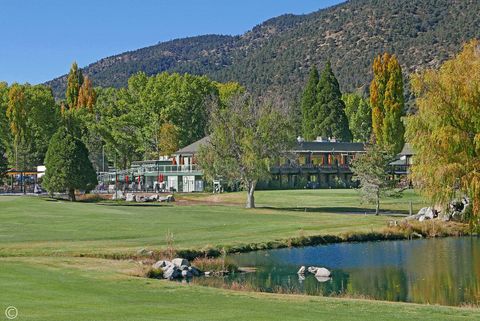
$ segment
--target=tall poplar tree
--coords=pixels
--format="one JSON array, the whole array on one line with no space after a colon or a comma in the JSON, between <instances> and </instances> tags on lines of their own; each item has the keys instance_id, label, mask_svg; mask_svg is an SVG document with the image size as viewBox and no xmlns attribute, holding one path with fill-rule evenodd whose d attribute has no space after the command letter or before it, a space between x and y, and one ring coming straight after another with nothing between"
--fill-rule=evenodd
<instances>
[{"instance_id":1,"label":"tall poplar tree","mask_svg":"<svg viewBox=\"0 0 480 321\"><path fill-rule=\"evenodd\" d=\"M316 66L312 66L310 71L308 80L303 94L301 103L302 121L302 132L304 139L311 140L315 138L314 132L315 120L315 115L314 110L316 103L317 87L319 80L319 74Z\"/></svg>"},{"instance_id":2,"label":"tall poplar tree","mask_svg":"<svg viewBox=\"0 0 480 321\"><path fill-rule=\"evenodd\" d=\"M18 84L13 84L9 90L8 95L8 102L6 114L9 121L10 129L14 139L15 165L17 169L24 169L25 165L25 146L28 140L27 137L28 126L27 125L28 117L28 106L24 88Z\"/></svg>"},{"instance_id":3,"label":"tall poplar tree","mask_svg":"<svg viewBox=\"0 0 480 321\"><path fill-rule=\"evenodd\" d=\"M351 141L352 137L345 112L345 103L343 102L338 81L333 72L330 62L327 62L319 80L316 91L317 91L317 99L314 110L315 124L313 132L314 136L332 137L344 141Z\"/></svg>"},{"instance_id":4,"label":"tall poplar tree","mask_svg":"<svg viewBox=\"0 0 480 321\"><path fill-rule=\"evenodd\" d=\"M95 104L96 100L96 93L93 87L93 86L92 82L88 76L85 76L84 79L83 84L80 86L78 96L76 108L87 108L89 112L93 112L93 108Z\"/></svg>"},{"instance_id":5,"label":"tall poplar tree","mask_svg":"<svg viewBox=\"0 0 480 321\"><path fill-rule=\"evenodd\" d=\"M393 154L400 152L404 144L404 134L405 130L401 118L404 114L404 103L403 80L401 67L395 55L386 53L375 58L373 66L373 72L374 76L370 88L370 101L372 109L372 124L374 136L376 143Z\"/></svg>"},{"instance_id":6,"label":"tall poplar tree","mask_svg":"<svg viewBox=\"0 0 480 321\"><path fill-rule=\"evenodd\" d=\"M67 80L66 99L67 107L70 109L76 108L78 103L78 98L81 87L83 83L83 75L76 62L74 62L71 67Z\"/></svg>"}]
</instances>

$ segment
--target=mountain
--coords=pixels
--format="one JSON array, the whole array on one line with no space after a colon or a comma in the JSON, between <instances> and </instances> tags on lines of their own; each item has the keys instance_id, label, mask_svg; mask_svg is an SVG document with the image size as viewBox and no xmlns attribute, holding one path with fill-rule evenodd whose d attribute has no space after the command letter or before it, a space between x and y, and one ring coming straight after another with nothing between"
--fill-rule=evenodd
<instances>
[{"instance_id":1,"label":"mountain","mask_svg":"<svg viewBox=\"0 0 480 321\"><path fill-rule=\"evenodd\" d=\"M436 67L460 50L463 43L473 38L480 38L480 0L352 0L341 4L306 15L284 15L268 20L242 35L237 36L209 35L179 39L105 58L84 68L84 73L91 76L96 86L125 86L129 76L141 70L150 75L164 71L181 73L204 74L218 81L238 81L253 92L259 94L274 93L288 100L296 99L300 94L309 69L313 64L321 66L329 59L338 78L343 91L352 91L360 88L366 91L371 79L371 65L375 56L386 51L397 55L406 76L416 70L428 67ZM62 97L66 87L66 75L45 83L52 87L57 97Z\"/></svg>"}]
</instances>

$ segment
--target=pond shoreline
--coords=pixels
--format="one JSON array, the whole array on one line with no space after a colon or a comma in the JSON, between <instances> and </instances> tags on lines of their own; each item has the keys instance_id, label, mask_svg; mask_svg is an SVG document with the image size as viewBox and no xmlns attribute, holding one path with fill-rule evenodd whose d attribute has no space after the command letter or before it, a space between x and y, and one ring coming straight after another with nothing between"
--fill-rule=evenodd
<instances>
[{"instance_id":1,"label":"pond shoreline","mask_svg":"<svg viewBox=\"0 0 480 321\"><path fill-rule=\"evenodd\" d=\"M346 232L334 235L330 234L320 235L304 235L277 240L236 245L214 246L203 249L175 249L176 256L191 260L200 257L210 257L214 258L229 254L253 252L263 250L267 250L287 248L298 248L310 246L344 243L405 240L468 236L477 236L479 233L472 232L467 224L452 222L445 222L433 221L415 222L404 222L399 225L385 228L383 230L367 232ZM143 249L136 253L132 253L86 254L82 253L74 256L89 257L120 260L131 259L137 260L146 259L160 260L165 258L166 250Z\"/></svg>"}]
</instances>

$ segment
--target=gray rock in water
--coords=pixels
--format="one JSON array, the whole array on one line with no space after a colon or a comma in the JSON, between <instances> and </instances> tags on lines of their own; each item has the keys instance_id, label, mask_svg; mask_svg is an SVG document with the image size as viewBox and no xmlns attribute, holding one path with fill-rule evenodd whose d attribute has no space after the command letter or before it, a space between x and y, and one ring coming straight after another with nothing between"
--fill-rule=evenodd
<instances>
[{"instance_id":1,"label":"gray rock in water","mask_svg":"<svg viewBox=\"0 0 480 321\"><path fill-rule=\"evenodd\" d=\"M172 263L178 268L179 268L183 265L188 266L186 267L190 266L190 262L189 264L188 260L181 258L176 258L172 260Z\"/></svg>"},{"instance_id":2,"label":"gray rock in water","mask_svg":"<svg viewBox=\"0 0 480 321\"><path fill-rule=\"evenodd\" d=\"M173 262L171 262L167 260L159 260L161 261L157 261L155 264L154 263L152 267L156 269L162 268L162 269L167 267L173 264L171 263Z\"/></svg>"},{"instance_id":3,"label":"gray rock in water","mask_svg":"<svg viewBox=\"0 0 480 321\"><path fill-rule=\"evenodd\" d=\"M134 202L135 200L135 195L132 193L127 193L126 196L125 200L127 201L125 202Z\"/></svg>"},{"instance_id":4,"label":"gray rock in water","mask_svg":"<svg viewBox=\"0 0 480 321\"><path fill-rule=\"evenodd\" d=\"M326 282L332 279L329 277L316 276L314 277L318 280L317 281L321 283Z\"/></svg>"},{"instance_id":5,"label":"gray rock in water","mask_svg":"<svg viewBox=\"0 0 480 321\"><path fill-rule=\"evenodd\" d=\"M316 272L318 268L316 267L311 266L307 268L307 270L309 273L316 274Z\"/></svg>"},{"instance_id":6,"label":"gray rock in water","mask_svg":"<svg viewBox=\"0 0 480 321\"><path fill-rule=\"evenodd\" d=\"M322 267L318 267L320 268L317 268L315 275L315 277L330 277L331 273L328 269Z\"/></svg>"},{"instance_id":7,"label":"gray rock in water","mask_svg":"<svg viewBox=\"0 0 480 321\"><path fill-rule=\"evenodd\" d=\"M306 269L305 266L301 266L299 270L298 269L297 274L304 274Z\"/></svg>"}]
</instances>

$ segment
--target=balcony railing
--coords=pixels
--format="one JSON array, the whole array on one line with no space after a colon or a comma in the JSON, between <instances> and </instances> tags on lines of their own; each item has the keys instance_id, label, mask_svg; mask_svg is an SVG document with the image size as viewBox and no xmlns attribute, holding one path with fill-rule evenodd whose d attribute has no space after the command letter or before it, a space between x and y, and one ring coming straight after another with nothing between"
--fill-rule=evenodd
<instances>
[{"instance_id":1,"label":"balcony railing","mask_svg":"<svg viewBox=\"0 0 480 321\"><path fill-rule=\"evenodd\" d=\"M327 165L303 164L284 164L279 166L274 166L273 168L277 170L299 169L310 170L329 170L327 171L336 170L350 170L349 164Z\"/></svg>"},{"instance_id":2,"label":"balcony railing","mask_svg":"<svg viewBox=\"0 0 480 321\"><path fill-rule=\"evenodd\" d=\"M187 173L196 172L201 170L199 166L195 164L187 165L157 165L153 164L151 165L147 165L138 167L134 169L133 170L134 173L142 175L142 174L150 172L168 173L177 172Z\"/></svg>"}]
</instances>

